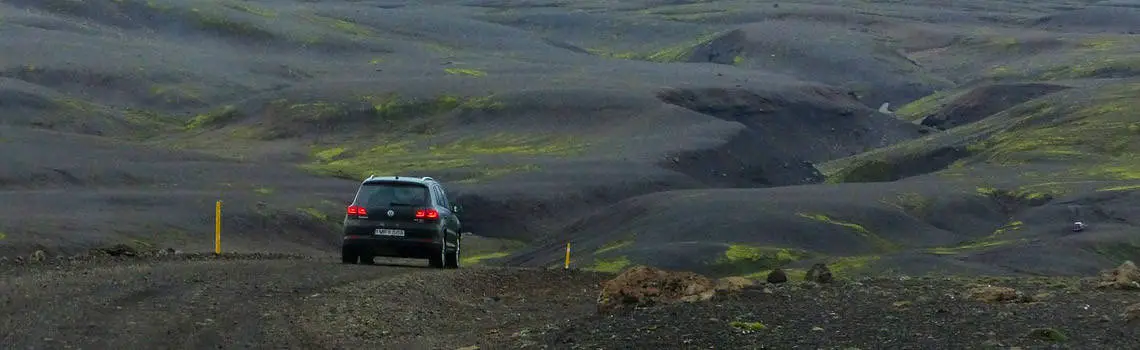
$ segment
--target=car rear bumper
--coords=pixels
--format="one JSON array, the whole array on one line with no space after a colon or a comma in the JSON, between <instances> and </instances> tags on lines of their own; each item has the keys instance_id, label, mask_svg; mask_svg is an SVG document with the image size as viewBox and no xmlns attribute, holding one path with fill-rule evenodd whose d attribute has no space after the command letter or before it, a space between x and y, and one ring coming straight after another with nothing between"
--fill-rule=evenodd
<instances>
[{"instance_id":1,"label":"car rear bumper","mask_svg":"<svg viewBox=\"0 0 1140 350\"><path fill-rule=\"evenodd\" d=\"M364 255L407 258L427 258L438 255L440 249L438 240L433 238L400 238L354 235L345 235L341 248L356 255Z\"/></svg>"}]
</instances>

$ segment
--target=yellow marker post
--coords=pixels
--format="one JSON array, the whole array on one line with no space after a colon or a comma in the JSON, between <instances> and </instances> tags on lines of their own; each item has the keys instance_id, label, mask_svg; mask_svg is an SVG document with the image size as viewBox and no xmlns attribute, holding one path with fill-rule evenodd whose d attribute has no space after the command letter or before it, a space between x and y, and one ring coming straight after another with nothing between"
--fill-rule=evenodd
<instances>
[{"instance_id":1,"label":"yellow marker post","mask_svg":"<svg viewBox=\"0 0 1140 350\"><path fill-rule=\"evenodd\" d=\"M566 249L564 267L564 269L569 269L570 261L570 244L571 243L567 242Z\"/></svg>"},{"instance_id":2,"label":"yellow marker post","mask_svg":"<svg viewBox=\"0 0 1140 350\"><path fill-rule=\"evenodd\" d=\"M222 201L216 201L216 211L215 234L215 254L220 256L221 252L221 215Z\"/></svg>"}]
</instances>

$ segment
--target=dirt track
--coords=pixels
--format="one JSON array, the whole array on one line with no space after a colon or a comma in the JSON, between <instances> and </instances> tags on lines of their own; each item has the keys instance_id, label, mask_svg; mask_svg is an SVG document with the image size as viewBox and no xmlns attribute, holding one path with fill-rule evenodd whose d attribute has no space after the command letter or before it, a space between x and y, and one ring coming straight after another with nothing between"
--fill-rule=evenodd
<instances>
[{"instance_id":1,"label":"dirt track","mask_svg":"<svg viewBox=\"0 0 1140 350\"><path fill-rule=\"evenodd\" d=\"M173 261L154 263L135 263L64 270L9 272L16 275L6 279L3 297L2 342L12 348L196 348L264 346L307 347L315 345L292 330L286 314L310 296L330 287L361 280L387 278L416 271L415 267L340 266L330 260Z\"/></svg>"},{"instance_id":2,"label":"dirt track","mask_svg":"<svg viewBox=\"0 0 1140 350\"><path fill-rule=\"evenodd\" d=\"M601 274L573 272L468 268L460 270L431 270L418 260L378 260L378 266L344 266L330 257L297 259L242 258L233 260L206 258L153 261L97 262L87 266L61 265L4 266L0 273L5 282L0 293L0 330L0 342L7 348L65 348L148 349L171 348L337 348L363 346L378 348L452 348L480 344L528 341L518 336L548 324L575 319L593 311L594 287Z\"/></svg>"}]
</instances>

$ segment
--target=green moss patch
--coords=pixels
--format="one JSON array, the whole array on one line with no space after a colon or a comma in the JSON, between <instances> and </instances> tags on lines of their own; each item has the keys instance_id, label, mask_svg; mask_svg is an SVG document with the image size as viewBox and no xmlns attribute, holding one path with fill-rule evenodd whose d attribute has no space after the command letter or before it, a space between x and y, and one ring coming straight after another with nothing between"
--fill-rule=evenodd
<instances>
[{"instance_id":1,"label":"green moss patch","mask_svg":"<svg viewBox=\"0 0 1140 350\"><path fill-rule=\"evenodd\" d=\"M766 329L766 325L760 322L752 322L734 321L729 324L733 327L747 332L759 331Z\"/></svg>"},{"instance_id":2,"label":"green moss patch","mask_svg":"<svg viewBox=\"0 0 1140 350\"><path fill-rule=\"evenodd\" d=\"M820 168L828 177L828 182L888 181L940 170L933 161L939 158L938 150L950 147L964 147L965 151L954 155L953 160L943 171L969 177L972 169L988 166L1012 167L1025 166L1031 169L1038 164L1050 164L1050 173L1030 175L1028 171L1017 177L1055 182L1083 180L1140 180L1140 115L1131 111L1140 110L1140 83L1110 83L1095 87L1066 89L1014 106L980 121L843 159L824 163ZM917 167L930 167L930 171L916 171Z\"/></svg>"},{"instance_id":3,"label":"green moss patch","mask_svg":"<svg viewBox=\"0 0 1140 350\"><path fill-rule=\"evenodd\" d=\"M925 250L927 253L939 255L953 255L965 253L972 253L984 251L994 248L1006 246L1014 244L1027 242L1029 240L1009 237L1009 234L1022 229L1024 224L1020 221L1012 221L994 230L990 235L974 240L967 241L955 246L929 248Z\"/></svg>"},{"instance_id":4,"label":"green moss patch","mask_svg":"<svg viewBox=\"0 0 1140 350\"><path fill-rule=\"evenodd\" d=\"M1068 340L1068 337L1062 332L1058 330L1051 328L1038 328L1030 331L1029 336L1043 341L1054 342L1064 342Z\"/></svg>"},{"instance_id":5,"label":"green moss patch","mask_svg":"<svg viewBox=\"0 0 1140 350\"><path fill-rule=\"evenodd\" d=\"M664 63L673 63L686 62L695 50L702 45L706 45L727 32L716 32L702 35L692 40L671 45L649 52L614 52L604 49L586 49L587 51L600 56L623 59L639 60ZM743 57L739 57L742 64L743 62Z\"/></svg>"},{"instance_id":6,"label":"green moss patch","mask_svg":"<svg viewBox=\"0 0 1140 350\"><path fill-rule=\"evenodd\" d=\"M835 279L853 279L874 271L874 263L882 258L877 255L868 255L864 256L855 256L833 257L825 258L821 262L827 265ZM804 281L808 270L800 268L788 268L783 270L790 281ZM766 270L742 276L750 279L761 280L765 279L772 270Z\"/></svg>"},{"instance_id":7,"label":"green moss patch","mask_svg":"<svg viewBox=\"0 0 1140 350\"><path fill-rule=\"evenodd\" d=\"M869 240L876 248L882 251L894 251L898 249L898 245L883 238L869 231L861 225L855 223L840 221L823 214L815 213L797 213L797 216L833 225L844 227L853 231L862 237Z\"/></svg>"},{"instance_id":8,"label":"green moss patch","mask_svg":"<svg viewBox=\"0 0 1140 350\"><path fill-rule=\"evenodd\" d=\"M825 262L835 278L852 278L866 272L871 270L873 263L881 259L881 256L871 255L865 256L853 256L832 258Z\"/></svg>"},{"instance_id":9,"label":"green moss patch","mask_svg":"<svg viewBox=\"0 0 1140 350\"><path fill-rule=\"evenodd\" d=\"M595 255L601 254L623 248L631 245L635 242L631 239L623 239L619 240L613 241L607 243L594 252Z\"/></svg>"},{"instance_id":10,"label":"green moss patch","mask_svg":"<svg viewBox=\"0 0 1140 350\"><path fill-rule=\"evenodd\" d=\"M217 11L206 8L191 8L185 15L190 19L192 23L202 30L228 36L249 39L268 39L276 37L273 33L254 23L235 18L221 11Z\"/></svg>"},{"instance_id":11,"label":"green moss patch","mask_svg":"<svg viewBox=\"0 0 1140 350\"><path fill-rule=\"evenodd\" d=\"M743 244L733 244L728 247L722 256L715 260L710 268L716 275L749 275L761 271L766 271L814 256L814 254L803 250L787 248L754 246Z\"/></svg>"},{"instance_id":12,"label":"green moss patch","mask_svg":"<svg viewBox=\"0 0 1140 350\"><path fill-rule=\"evenodd\" d=\"M241 114L234 105L228 105L221 108L197 115L190 120L185 126L185 130L198 130L210 127L220 126L241 117Z\"/></svg>"},{"instance_id":13,"label":"green moss patch","mask_svg":"<svg viewBox=\"0 0 1140 350\"><path fill-rule=\"evenodd\" d=\"M275 18L278 16L277 12L268 9L253 5L244 1L224 1L221 5L227 8L251 14L266 18Z\"/></svg>"},{"instance_id":14,"label":"green moss patch","mask_svg":"<svg viewBox=\"0 0 1140 350\"><path fill-rule=\"evenodd\" d=\"M914 121L934 113L951 101L968 91L945 90L936 92L932 94L906 104L900 107L894 114L904 120Z\"/></svg>"},{"instance_id":15,"label":"green moss patch","mask_svg":"<svg viewBox=\"0 0 1140 350\"><path fill-rule=\"evenodd\" d=\"M1100 57L1093 59L1055 67L1042 72L1039 76L1040 79L1049 80L1079 79L1088 78L1118 78L1140 76L1140 56L1114 56Z\"/></svg>"},{"instance_id":16,"label":"green moss patch","mask_svg":"<svg viewBox=\"0 0 1140 350\"><path fill-rule=\"evenodd\" d=\"M511 254L508 252L493 252L487 253L474 255L470 255L464 254L465 256L461 258L461 262L465 265L474 265L481 264L483 261L488 260L501 258L509 256Z\"/></svg>"},{"instance_id":17,"label":"green moss patch","mask_svg":"<svg viewBox=\"0 0 1140 350\"><path fill-rule=\"evenodd\" d=\"M1140 183L1135 185L1129 185L1113 186L1100 188L1096 191L1106 192L1125 191L1131 191L1140 190Z\"/></svg>"},{"instance_id":18,"label":"green moss patch","mask_svg":"<svg viewBox=\"0 0 1140 350\"><path fill-rule=\"evenodd\" d=\"M459 75L475 77L482 77L487 75L487 73L481 70L465 68L446 68L445 72L452 75Z\"/></svg>"},{"instance_id":19,"label":"green moss patch","mask_svg":"<svg viewBox=\"0 0 1140 350\"><path fill-rule=\"evenodd\" d=\"M616 273L631 265L631 262L627 256L620 256L618 257L599 259L595 259L592 265L584 269L584 270L601 272Z\"/></svg>"},{"instance_id":20,"label":"green moss patch","mask_svg":"<svg viewBox=\"0 0 1140 350\"><path fill-rule=\"evenodd\" d=\"M546 137L500 133L483 137L469 137L450 142L424 146L414 141L407 141L377 145L365 148L355 148L347 146L336 146L314 149L312 162L303 166L307 169L322 174L355 179L373 174L403 174L411 172L450 169L472 169L472 175L464 180L475 181L488 179L514 172L536 170L536 165L512 165L480 166L478 158L484 156L565 156L584 151L588 144L576 138L567 136L552 136Z\"/></svg>"},{"instance_id":21,"label":"green moss patch","mask_svg":"<svg viewBox=\"0 0 1140 350\"><path fill-rule=\"evenodd\" d=\"M429 99L407 98L402 98L395 94L363 96L363 100L371 104L376 116L382 120L403 119L409 117L434 115L458 109L463 110L471 110L492 111L500 109L505 106L493 96L476 96L470 97L451 95L440 95Z\"/></svg>"},{"instance_id":22,"label":"green moss patch","mask_svg":"<svg viewBox=\"0 0 1140 350\"><path fill-rule=\"evenodd\" d=\"M525 242L507 239L478 236L465 236L462 241L461 257L461 263L469 265L475 265L488 264L493 260L508 257L513 253L527 246Z\"/></svg>"},{"instance_id":23,"label":"green moss patch","mask_svg":"<svg viewBox=\"0 0 1140 350\"><path fill-rule=\"evenodd\" d=\"M929 253L939 255L954 255L963 253L984 251L991 248L1005 246L1019 242L1023 242L1025 240L1017 239L1006 239L1004 240L984 240L964 243L958 246L946 247L940 247L930 248L926 250Z\"/></svg>"},{"instance_id":24,"label":"green moss patch","mask_svg":"<svg viewBox=\"0 0 1140 350\"><path fill-rule=\"evenodd\" d=\"M405 97L395 93L361 95L336 101L292 101L281 99L270 102L266 107L264 114L270 118L269 129L286 129L300 127L306 127L314 123L327 124L346 122L362 123L364 127L374 129L380 132L387 132L395 129L416 134L433 134L440 126L431 124L429 117L440 115L451 112L490 112L498 110L506 106L494 96L463 96L444 94L428 97Z\"/></svg>"}]
</instances>

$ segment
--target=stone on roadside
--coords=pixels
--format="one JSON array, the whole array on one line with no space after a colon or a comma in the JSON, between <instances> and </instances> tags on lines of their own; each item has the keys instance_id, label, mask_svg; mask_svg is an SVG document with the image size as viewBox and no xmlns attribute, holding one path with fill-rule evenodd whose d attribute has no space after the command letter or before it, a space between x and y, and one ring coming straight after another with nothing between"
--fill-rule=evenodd
<instances>
[{"instance_id":1,"label":"stone on roadside","mask_svg":"<svg viewBox=\"0 0 1140 350\"><path fill-rule=\"evenodd\" d=\"M788 278L786 272L779 268L776 268L768 274L766 279L768 283L778 284L787 282Z\"/></svg>"},{"instance_id":2,"label":"stone on roadside","mask_svg":"<svg viewBox=\"0 0 1140 350\"><path fill-rule=\"evenodd\" d=\"M674 303L703 301L711 299L715 293L715 285L714 281L704 276L690 272L668 271L646 266L636 266L626 270L613 279L604 282L597 301L598 312L604 313L627 307L648 306Z\"/></svg>"},{"instance_id":3,"label":"stone on roadside","mask_svg":"<svg viewBox=\"0 0 1140 350\"><path fill-rule=\"evenodd\" d=\"M821 263L816 263L811 267L805 275L805 281L808 281L822 284L829 283L833 281L833 277L832 273L829 268L825 264Z\"/></svg>"},{"instance_id":4,"label":"stone on roadside","mask_svg":"<svg viewBox=\"0 0 1140 350\"><path fill-rule=\"evenodd\" d=\"M975 300L990 303L1028 302L1032 300L1013 288L986 285L973 287L967 293L969 298Z\"/></svg>"},{"instance_id":5,"label":"stone on roadside","mask_svg":"<svg viewBox=\"0 0 1140 350\"><path fill-rule=\"evenodd\" d=\"M42 250L36 250L29 257L30 261L36 262L40 262L45 261L47 257L46 253Z\"/></svg>"},{"instance_id":6,"label":"stone on roadside","mask_svg":"<svg viewBox=\"0 0 1140 350\"><path fill-rule=\"evenodd\" d=\"M734 293L753 285L753 281L747 278L736 276L719 278L715 283L715 291L718 293Z\"/></svg>"},{"instance_id":7,"label":"stone on roadside","mask_svg":"<svg viewBox=\"0 0 1140 350\"><path fill-rule=\"evenodd\" d=\"M1131 261L1126 261L1116 268L1105 271L1101 273L1101 282L1098 284L1098 288L1110 288L1123 289L1140 290L1140 269Z\"/></svg>"}]
</instances>

